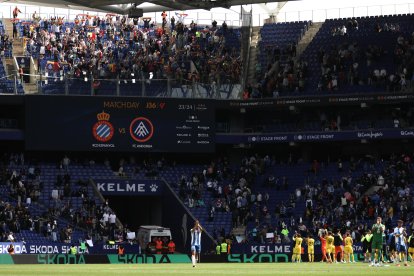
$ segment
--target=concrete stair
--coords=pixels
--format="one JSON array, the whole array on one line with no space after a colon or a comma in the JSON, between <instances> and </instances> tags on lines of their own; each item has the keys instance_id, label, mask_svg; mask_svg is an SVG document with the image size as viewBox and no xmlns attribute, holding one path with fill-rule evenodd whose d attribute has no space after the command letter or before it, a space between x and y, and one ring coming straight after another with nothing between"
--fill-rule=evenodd
<instances>
[{"instance_id":1,"label":"concrete stair","mask_svg":"<svg viewBox=\"0 0 414 276\"><path fill-rule=\"evenodd\" d=\"M299 42L296 49L296 57L300 57L303 52L309 44L312 41L316 34L322 26L323 22L319 22L317 23L313 23L306 32L302 38Z\"/></svg>"},{"instance_id":2,"label":"concrete stair","mask_svg":"<svg viewBox=\"0 0 414 276\"><path fill-rule=\"evenodd\" d=\"M38 93L38 88L36 83L24 83L23 85L25 93L26 94L33 94Z\"/></svg>"},{"instance_id":3,"label":"concrete stair","mask_svg":"<svg viewBox=\"0 0 414 276\"><path fill-rule=\"evenodd\" d=\"M16 71L16 69L14 65L13 59L9 58L5 59L4 58L4 63L7 76L9 76L15 73ZM9 79L12 79L12 77L9 77Z\"/></svg>"},{"instance_id":4,"label":"concrete stair","mask_svg":"<svg viewBox=\"0 0 414 276\"><path fill-rule=\"evenodd\" d=\"M13 39L13 56L20 56L24 55L23 46L23 38L18 37ZM3 22L5 26L5 30L11 40L13 37L13 25L10 19L4 19Z\"/></svg>"},{"instance_id":5,"label":"concrete stair","mask_svg":"<svg viewBox=\"0 0 414 276\"><path fill-rule=\"evenodd\" d=\"M11 20L9 19L4 19L3 22L5 26L5 30L7 35L8 34L10 39L12 39L13 43L13 57L18 56L23 56L25 55L23 39L22 37L17 37L13 39L13 24ZM14 60L14 58L9 58L5 60L6 72L8 73L6 74L10 76L10 79L14 79L14 75L18 70L15 65ZM36 83L23 83L23 86L25 93L37 93L37 87Z\"/></svg>"},{"instance_id":6,"label":"concrete stair","mask_svg":"<svg viewBox=\"0 0 414 276\"><path fill-rule=\"evenodd\" d=\"M23 45L22 38L18 38L12 39L13 35L13 25L11 21L11 20L6 18L3 21L5 27L5 31L6 33L13 42L13 57L17 55L23 55ZM13 58L6 58L4 64L5 62L5 67L7 75L10 76L9 79L14 79L14 74L17 72L17 68L15 67L14 60Z\"/></svg>"},{"instance_id":7,"label":"concrete stair","mask_svg":"<svg viewBox=\"0 0 414 276\"><path fill-rule=\"evenodd\" d=\"M257 56L259 52L258 45L258 43L260 39L260 27L253 27L252 32L252 37L250 46L250 50L249 63L247 83L254 84L256 83L256 77L255 79L256 72Z\"/></svg>"},{"instance_id":8,"label":"concrete stair","mask_svg":"<svg viewBox=\"0 0 414 276\"><path fill-rule=\"evenodd\" d=\"M240 226L236 228L232 228L234 229L232 231L234 235L239 236L245 236L246 230L246 226Z\"/></svg>"}]
</instances>

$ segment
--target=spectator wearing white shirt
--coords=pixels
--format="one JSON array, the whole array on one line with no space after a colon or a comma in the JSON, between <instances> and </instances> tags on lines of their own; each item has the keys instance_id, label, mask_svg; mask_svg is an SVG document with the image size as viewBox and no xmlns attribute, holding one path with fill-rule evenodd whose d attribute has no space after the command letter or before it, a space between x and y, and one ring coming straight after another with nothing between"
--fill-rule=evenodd
<instances>
[{"instance_id":1,"label":"spectator wearing white shirt","mask_svg":"<svg viewBox=\"0 0 414 276\"><path fill-rule=\"evenodd\" d=\"M116 217L115 213L112 212L109 216L108 221L109 219L109 224L112 226L114 226L116 222Z\"/></svg>"},{"instance_id":2,"label":"spectator wearing white shirt","mask_svg":"<svg viewBox=\"0 0 414 276\"><path fill-rule=\"evenodd\" d=\"M11 242L15 242L15 239L13 235L13 232L9 232L9 233L7 237L7 241Z\"/></svg>"},{"instance_id":3,"label":"spectator wearing white shirt","mask_svg":"<svg viewBox=\"0 0 414 276\"><path fill-rule=\"evenodd\" d=\"M340 35L344 36L345 35L347 34L347 27L346 29L345 25L343 25L340 30Z\"/></svg>"},{"instance_id":4,"label":"spectator wearing white shirt","mask_svg":"<svg viewBox=\"0 0 414 276\"><path fill-rule=\"evenodd\" d=\"M382 80L386 80L385 79L387 75L387 73L386 68L385 70L384 68L380 70L380 77Z\"/></svg>"},{"instance_id":5,"label":"spectator wearing white shirt","mask_svg":"<svg viewBox=\"0 0 414 276\"><path fill-rule=\"evenodd\" d=\"M384 177L381 175L380 174L377 180L377 185L382 186L384 185Z\"/></svg>"},{"instance_id":6,"label":"spectator wearing white shirt","mask_svg":"<svg viewBox=\"0 0 414 276\"><path fill-rule=\"evenodd\" d=\"M106 212L104 212L102 219L103 217L103 221L104 225L107 225L109 220L109 214Z\"/></svg>"}]
</instances>

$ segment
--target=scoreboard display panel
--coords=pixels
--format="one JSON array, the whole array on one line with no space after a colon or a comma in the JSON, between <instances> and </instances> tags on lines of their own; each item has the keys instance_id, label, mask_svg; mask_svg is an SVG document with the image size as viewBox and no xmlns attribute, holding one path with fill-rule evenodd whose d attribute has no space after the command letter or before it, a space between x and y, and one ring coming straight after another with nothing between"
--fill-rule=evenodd
<instances>
[{"instance_id":1,"label":"scoreboard display panel","mask_svg":"<svg viewBox=\"0 0 414 276\"><path fill-rule=\"evenodd\" d=\"M207 100L115 97L62 96L31 95L25 98L26 117L25 136L27 150L113 151L143 151L166 152L213 152L215 148L215 111L213 101Z\"/></svg>"}]
</instances>

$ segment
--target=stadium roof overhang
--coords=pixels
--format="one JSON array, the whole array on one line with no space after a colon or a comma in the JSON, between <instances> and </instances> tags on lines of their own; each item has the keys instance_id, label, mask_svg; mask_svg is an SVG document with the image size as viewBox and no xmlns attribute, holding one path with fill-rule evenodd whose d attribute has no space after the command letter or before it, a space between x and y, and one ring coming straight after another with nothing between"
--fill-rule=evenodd
<instances>
[{"instance_id":1,"label":"stadium roof overhang","mask_svg":"<svg viewBox=\"0 0 414 276\"><path fill-rule=\"evenodd\" d=\"M7 3L43 5L60 8L87 9L106 12L111 12L121 14L127 14L131 8L141 9L144 13L149 12L153 12L179 10L203 9L208 10L219 7L225 8L229 8L232 6L263 3L278 2L287 2L282 0L222 0L149 0L145 1L137 0L115 0L117 1L109 0L30 0L26 1L22 0L8 0Z\"/></svg>"}]
</instances>

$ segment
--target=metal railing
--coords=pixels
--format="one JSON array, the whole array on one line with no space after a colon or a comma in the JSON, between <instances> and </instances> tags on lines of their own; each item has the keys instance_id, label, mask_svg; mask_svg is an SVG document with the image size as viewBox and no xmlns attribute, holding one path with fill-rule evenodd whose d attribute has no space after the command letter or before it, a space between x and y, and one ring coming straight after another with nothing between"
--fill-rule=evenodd
<instances>
[{"instance_id":1,"label":"metal railing","mask_svg":"<svg viewBox=\"0 0 414 276\"><path fill-rule=\"evenodd\" d=\"M16 6L20 9L21 13L19 13L18 18L22 20L31 20L34 12L42 18L59 17L64 17L65 20L74 20L77 15L86 14L93 16L105 17L107 13L87 10L66 9L51 7L15 4L3 3L0 6L2 9L1 16L5 18L12 18L13 10ZM193 21L200 25L211 25L212 21L216 20L220 26L225 21L228 26L241 27L241 22L239 18L239 13L229 10L229 13L218 13L186 11L167 11L167 17L170 18L174 16L177 23L181 16L183 23L188 25ZM158 23L162 22L161 12L153 12L149 13L144 13L144 17L150 17L152 21Z\"/></svg>"},{"instance_id":2,"label":"metal railing","mask_svg":"<svg viewBox=\"0 0 414 276\"><path fill-rule=\"evenodd\" d=\"M414 3L406 3L404 4L378 5L370 6L343 7L339 8L321 9L298 11L289 11L280 13L275 15L275 22L313 21L314 22L323 22L327 19L358 17L389 15L404 14L410 14L414 12ZM262 26L266 20L270 18L269 14L260 13L253 16L253 26Z\"/></svg>"},{"instance_id":3,"label":"metal railing","mask_svg":"<svg viewBox=\"0 0 414 276\"><path fill-rule=\"evenodd\" d=\"M36 75L26 74L16 74L15 91L18 91L18 85L23 85L26 94L75 95L102 96L119 96L152 97L196 98L217 99L237 99L242 89L241 83L234 83L227 79L223 79L218 82L204 83L193 80L168 78L164 79L146 79L142 77L124 79L119 77L115 79L111 79L95 78L90 75L85 75L77 77L67 74L61 76L57 75L40 74ZM24 79L29 76L33 83L24 83Z\"/></svg>"},{"instance_id":4,"label":"metal railing","mask_svg":"<svg viewBox=\"0 0 414 276\"><path fill-rule=\"evenodd\" d=\"M18 74L12 74L1 77L0 78L0 94L18 94L18 85L19 83L18 78Z\"/></svg>"},{"instance_id":5,"label":"metal railing","mask_svg":"<svg viewBox=\"0 0 414 276\"><path fill-rule=\"evenodd\" d=\"M360 17L382 15L405 14L411 14L414 10L414 3L408 3L401 4L392 4L367 6L343 7L324 9L279 12L278 14L260 13L253 12L253 26L262 26L273 14L276 22L308 21L311 20L314 22L322 22L328 19L350 17ZM193 21L200 25L210 25L214 19L220 26L225 20L228 26L241 27L243 22L240 19L240 14L232 10L226 13L214 12L202 12L188 10L190 11L167 11L168 17L174 16L178 20L179 16L185 14L182 18L183 22L188 25ZM41 6L21 5L17 5L22 12L18 17L21 19L31 19L34 12L43 17L49 18L52 16L63 17L67 20L73 20L79 14L86 14L104 17L106 13L85 10L65 9ZM12 12L16 4L7 3L0 4L1 9L0 18L12 18ZM150 17L155 23L162 23L161 12L153 12L151 13L145 13L143 17Z\"/></svg>"}]
</instances>

